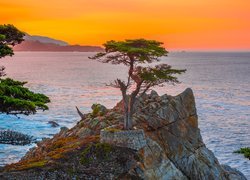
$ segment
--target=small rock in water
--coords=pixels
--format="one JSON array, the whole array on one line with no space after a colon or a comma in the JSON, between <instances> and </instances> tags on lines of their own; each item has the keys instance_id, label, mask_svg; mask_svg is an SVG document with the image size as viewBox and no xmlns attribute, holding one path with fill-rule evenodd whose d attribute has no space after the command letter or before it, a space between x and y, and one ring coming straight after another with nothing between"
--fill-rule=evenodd
<instances>
[{"instance_id":1,"label":"small rock in water","mask_svg":"<svg viewBox=\"0 0 250 180\"><path fill-rule=\"evenodd\" d=\"M54 121L50 121L47 123L51 125L51 127L58 127L60 125Z\"/></svg>"}]
</instances>

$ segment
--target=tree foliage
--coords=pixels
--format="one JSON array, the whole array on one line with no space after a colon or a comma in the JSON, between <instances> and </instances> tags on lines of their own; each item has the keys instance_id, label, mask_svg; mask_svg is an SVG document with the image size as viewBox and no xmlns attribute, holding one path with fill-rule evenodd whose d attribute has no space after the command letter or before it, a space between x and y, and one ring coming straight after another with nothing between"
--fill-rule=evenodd
<instances>
[{"instance_id":1,"label":"tree foliage","mask_svg":"<svg viewBox=\"0 0 250 180\"><path fill-rule=\"evenodd\" d=\"M120 89L122 93L124 106L124 127L129 130L132 126L132 121L133 109L136 97L144 94L151 88L155 86L162 86L166 83L174 84L179 83L178 78L174 75L183 73L187 70L181 69L173 69L170 65L166 64L158 64L153 67L149 66L145 66L147 64L160 61L160 57L167 56L168 52L162 46L163 43L154 40L136 39L135 40L115 41L109 41L104 44L105 52L98 53L94 56L89 58L96 60L98 60L104 63L119 64L123 64L128 67L128 76L126 81L119 79L117 79L109 85ZM138 64L145 64L143 67Z\"/></svg>"},{"instance_id":2,"label":"tree foliage","mask_svg":"<svg viewBox=\"0 0 250 180\"><path fill-rule=\"evenodd\" d=\"M1 112L13 114L26 114L26 115L30 114L35 113L37 109L46 110L49 108L44 104L50 102L49 98L43 94L35 93L26 88L22 86L26 84L26 82L15 81L9 78L5 78L7 79L0 79L0 105L1 103L0 112Z\"/></svg>"},{"instance_id":3,"label":"tree foliage","mask_svg":"<svg viewBox=\"0 0 250 180\"><path fill-rule=\"evenodd\" d=\"M13 48L12 50L11 46L14 46L20 43L25 40L24 39L25 33L22 32L18 30L15 26L8 24L6 25L0 25L0 59L6 56L10 56L14 55ZM0 66L0 77L1 77L6 75L4 71L6 67Z\"/></svg>"},{"instance_id":4,"label":"tree foliage","mask_svg":"<svg viewBox=\"0 0 250 180\"><path fill-rule=\"evenodd\" d=\"M1 66L0 69L0 112L10 114L26 114L24 115L34 114L38 109L45 110L49 109L46 103L50 102L49 98L43 94L35 93L24 87L26 82L15 81L15 80L8 78L1 78L6 75L4 71L5 67ZM14 54L12 47L20 43L24 40L23 38L25 34L12 25L0 25L0 58L7 56L11 56Z\"/></svg>"},{"instance_id":5,"label":"tree foliage","mask_svg":"<svg viewBox=\"0 0 250 180\"><path fill-rule=\"evenodd\" d=\"M24 40L23 38L25 34L17 29L17 28L12 25L8 24L9 25L0 25L0 58L7 56L10 56L14 55L13 50L10 46L14 46L20 43Z\"/></svg>"}]
</instances>

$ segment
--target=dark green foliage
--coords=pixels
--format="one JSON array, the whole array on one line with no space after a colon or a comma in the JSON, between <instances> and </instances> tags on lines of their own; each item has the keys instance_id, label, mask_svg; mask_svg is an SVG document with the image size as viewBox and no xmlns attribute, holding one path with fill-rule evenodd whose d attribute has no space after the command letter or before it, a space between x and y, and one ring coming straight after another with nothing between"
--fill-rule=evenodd
<instances>
[{"instance_id":1,"label":"dark green foliage","mask_svg":"<svg viewBox=\"0 0 250 180\"><path fill-rule=\"evenodd\" d=\"M94 144L90 144L85 148L81 154L80 160L81 164L86 165L92 162L97 159L101 159L103 160L108 159L109 156L111 151L112 151L112 146L110 144L104 143L98 143Z\"/></svg>"},{"instance_id":2,"label":"dark green foliage","mask_svg":"<svg viewBox=\"0 0 250 180\"><path fill-rule=\"evenodd\" d=\"M155 85L159 85L163 83L167 83L169 82L173 84L178 83L179 83L178 78L175 76L173 75L183 73L187 70L183 70L173 69L170 65L164 64L159 64L161 65L157 65L154 67L138 67L141 69L138 73L141 79L143 79L145 84L150 84L151 82L151 86Z\"/></svg>"},{"instance_id":3,"label":"dark green foliage","mask_svg":"<svg viewBox=\"0 0 250 180\"><path fill-rule=\"evenodd\" d=\"M168 52L161 46L163 43L154 40L136 39L135 40L115 41L109 41L104 44L105 49L105 53L99 53L94 56L89 58L99 60L105 63L120 64L124 64L129 67L127 88L134 82L139 85L140 91L144 87L153 86L161 84L165 82L169 82L173 84L179 83L178 79L173 75L184 73L186 70L173 69L170 65L166 64L160 64L153 67L144 67L137 65L143 63L151 63L155 61L160 61L159 57L167 56ZM121 87L116 81L114 86ZM123 81L124 85L127 84Z\"/></svg>"},{"instance_id":4,"label":"dark green foliage","mask_svg":"<svg viewBox=\"0 0 250 180\"><path fill-rule=\"evenodd\" d=\"M115 41L112 40L105 43L104 45L105 49L105 53L99 53L94 56L89 58L94 59L98 59L103 57L108 54L108 56L101 62L108 63L119 64L124 63L122 64L129 65L130 63L130 57L135 58L133 59L140 62L138 63L145 63L145 62L149 63L155 60L158 61L158 57L164 56L168 56L167 55L168 52L164 49L166 48L161 47L162 43L157 41L152 40L138 39L134 39L136 40ZM115 53L118 52L120 53Z\"/></svg>"},{"instance_id":5,"label":"dark green foliage","mask_svg":"<svg viewBox=\"0 0 250 180\"><path fill-rule=\"evenodd\" d=\"M2 77L6 75L4 71L5 69L5 67L4 66L0 66L0 77Z\"/></svg>"},{"instance_id":6,"label":"dark green foliage","mask_svg":"<svg viewBox=\"0 0 250 180\"><path fill-rule=\"evenodd\" d=\"M121 64L128 66L128 76L125 82L120 79L116 79L110 86L120 89L122 94L124 107L124 129L132 129L132 122L133 108L135 101L136 97L140 96L147 92L151 88L155 86L161 86L165 83L175 84L179 82L175 75L182 74L187 70L181 69L173 69L170 65L166 64L159 64L153 67L138 66L141 64L156 62L160 61L160 57L167 56L168 52L166 50L162 45L163 43L153 40L137 39L132 40L118 41L109 41L104 44L105 52L99 53L89 59L99 60L104 63Z\"/></svg>"},{"instance_id":7,"label":"dark green foliage","mask_svg":"<svg viewBox=\"0 0 250 180\"><path fill-rule=\"evenodd\" d=\"M13 80L9 78L3 79L1 77L6 75L4 71L6 67L0 67L0 112L10 114L26 114L24 115L34 114L38 109L45 110L49 109L46 103L50 102L49 98L43 94L35 93L31 91L27 88L23 87L27 82L21 82ZM14 46L20 43L24 40L24 36L25 34L12 25L0 25L0 58L7 56L11 56L14 54L11 46Z\"/></svg>"},{"instance_id":8,"label":"dark green foliage","mask_svg":"<svg viewBox=\"0 0 250 180\"><path fill-rule=\"evenodd\" d=\"M12 48L11 49L8 45L4 45L0 43L0 58L7 56L11 56L14 55Z\"/></svg>"},{"instance_id":9,"label":"dark green foliage","mask_svg":"<svg viewBox=\"0 0 250 180\"><path fill-rule=\"evenodd\" d=\"M21 30L19 30L14 26L10 24L6 24L8 25L0 25L0 33L2 37L1 40L2 40L4 44L12 45L13 46L20 43L24 40L25 33L20 31ZM4 35L4 39L3 37Z\"/></svg>"},{"instance_id":10,"label":"dark green foliage","mask_svg":"<svg viewBox=\"0 0 250 180\"><path fill-rule=\"evenodd\" d=\"M1 104L0 108L0 112L11 114L27 114L25 115L33 114L35 113L37 109L46 110L49 108L44 104L50 102L49 98L43 94L35 93L24 87L22 86L27 82L23 82L15 81L9 78L5 79L0 79L0 104Z\"/></svg>"},{"instance_id":11,"label":"dark green foliage","mask_svg":"<svg viewBox=\"0 0 250 180\"><path fill-rule=\"evenodd\" d=\"M115 41L109 41L104 44L105 49L105 53L99 53L94 56L89 58L99 60L104 63L123 64L129 66L128 77L128 81L126 82L118 79L110 86L116 87L122 89L126 91L135 83L137 89L130 94L136 94L144 93L151 88L158 85L162 85L164 83L169 83L173 84L180 83L175 75L184 73L187 70L181 69L173 69L170 65L166 64L159 64L154 67L144 67L137 65L143 63L151 63L155 61L160 61L159 57L167 56L168 52L161 46L163 43L154 40L136 39L135 40Z\"/></svg>"},{"instance_id":12,"label":"dark green foliage","mask_svg":"<svg viewBox=\"0 0 250 180\"><path fill-rule=\"evenodd\" d=\"M94 118L98 116L103 116L105 113L102 108L101 105L101 104L96 103L91 106L92 110L91 117Z\"/></svg>"},{"instance_id":13,"label":"dark green foliage","mask_svg":"<svg viewBox=\"0 0 250 180\"><path fill-rule=\"evenodd\" d=\"M17 28L12 25L8 24L9 25L0 25L0 58L7 56L11 56L14 55L12 48L9 46L15 46L15 45L20 43L24 40L23 38L25 34L17 29Z\"/></svg>"},{"instance_id":14,"label":"dark green foliage","mask_svg":"<svg viewBox=\"0 0 250 180\"><path fill-rule=\"evenodd\" d=\"M250 147L244 147L246 148L241 148L241 149L234 152L235 153L239 153L245 155L243 156L249 159L250 159Z\"/></svg>"},{"instance_id":15,"label":"dark green foliage","mask_svg":"<svg viewBox=\"0 0 250 180\"><path fill-rule=\"evenodd\" d=\"M0 59L6 56L10 56L14 55L13 50L11 47L12 46L14 46L20 43L25 39L23 38L25 34L17 29L17 28L12 25L8 24L9 25L0 25ZM4 71L5 69L4 67L0 67L0 77L4 76L6 75Z\"/></svg>"},{"instance_id":16,"label":"dark green foliage","mask_svg":"<svg viewBox=\"0 0 250 180\"><path fill-rule=\"evenodd\" d=\"M92 119L93 118L97 117L100 111L100 109L98 105L99 104L93 104L92 107L93 107L91 115Z\"/></svg>"}]
</instances>

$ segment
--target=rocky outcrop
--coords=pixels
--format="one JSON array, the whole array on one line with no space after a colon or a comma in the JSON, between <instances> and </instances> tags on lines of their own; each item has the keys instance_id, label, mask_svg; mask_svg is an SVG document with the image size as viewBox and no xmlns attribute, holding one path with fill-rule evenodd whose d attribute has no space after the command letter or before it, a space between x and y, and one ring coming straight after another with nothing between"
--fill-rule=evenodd
<instances>
[{"instance_id":1,"label":"rocky outcrop","mask_svg":"<svg viewBox=\"0 0 250 180\"><path fill-rule=\"evenodd\" d=\"M195 105L195 100L191 89L188 89L179 95L174 97L167 95L159 96L155 91L136 100L136 112L133 117L134 122L133 126L134 130L126 131L122 130L123 114L122 106L121 102L111 110L106 109L102 112L85 114L83 119L74 127L68 130L63 130L51 139L47 139L39 143L37 148L31 149L24 158L18 163L7 166L0 175L1 178L12 178L27 177L27 179L54 179L58 178L71 179L158 179L166 180L171 179L214 180L232 180L236 179L245 180L244 175L238 171L227 166L221 165L211 151L207 149L202 139L198 125L198 118Z\"/></svg>"},{"instance_id":2,"label":"rocky outcrop","mask_svg":"<svg viewBox=\"0 0 250 180\"><path fill-rule=\"evenodd\" d=\"M220 165L218 161L210 150L208 150L202 140L198 126L198 119L196 111L194 97L191 89L186 89L183 93L176 97L166 96L159 97L155 96L154 98L148 100L148 104L140 107L144 108L142 112L138 112L136 120L139 125L141 121L146 121L149 126L147 127L153 130L148 132L148 136L162 147L167 157L187 178L194 179L226 179L225 172Z\"/></svg>"},{"instance_id":3,"label":"rocky outcrop","mask_svg":"<svg viewBox=\"0 0 250 180\"><path fill-rule=\"evenodd\" d=\"M244 180L246 179L243 174L244 173L242 173L236 169L234 168L229 167L231 166L226 165L222 165L223 170L226 171L226 175L228 179L239 180Z\"/></svg>"},{"instance_id":4,"label":"rocky outcrop","mask_svg":"<svg viewBox=\"0 0 250 180\"><path fill-rule=\"evenodd\" d=\"M144 132L142 129L136 130L131 130L127 131L123 130L123 131L115 129L110 128L106 128L101 131L100 138L100 142L102 143L106 143L111 144L115 146L123 147L132 149L136 150L140 150L142 148L146 146L146 140Z\"/></svg>"},{"instance_id":5,"label":"rocky outcrop","mask_svg":"<svg viewBox=\"0 0 250 180\"><path fill-rule=\"evenodd\" d=\"M60 125L56 122L54 121L50 121L47 123L51 125L51 127L58 127Z\"/></svg>"}]
</instances>

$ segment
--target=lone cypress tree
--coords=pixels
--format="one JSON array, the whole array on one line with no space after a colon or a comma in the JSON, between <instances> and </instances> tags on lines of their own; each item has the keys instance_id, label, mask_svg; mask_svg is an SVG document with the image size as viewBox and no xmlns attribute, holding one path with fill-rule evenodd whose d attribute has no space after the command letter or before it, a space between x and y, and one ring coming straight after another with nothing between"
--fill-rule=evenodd
<instances>
[{"instance_id":1,"label":"lone cypress tree","mask_svg":"<svg viewBox=\"0 0 250 180\"><path fill-rule=\"evenodd\" d=\"M21 82L8 78L2 78L6 75L4 71L5 67L1 66L0 69L0 113L15 114L26 114L24 115L34 114L38 109L45 110L49 109L46 103L50 102L49 98L42 94L35 93L24 87L27 82ZM10 56L14 55L12 47L24 41L24 36L25 34L12 25L0 25L0 59L6 56Z\"/></svg>"},{"instance_id":2,"label":"lone cypress tree","mask_svg":"<svg viewBox=\"0 0 250 180\"><path fill-rule=\"evenodd\" d=\"M134 104L137 97L142 95L148 91L151 88L155 86L160 86L166 83L174 84L179 83L178 78L174 75L183 73L187 70L181 69L182 70L174 69L168 64L158 64L153 67L147 66L147 67L138 65L141 64L147 64L160 61L159 57L167 56L168 52L161 46L163 43L154 40L136 39L135 40L115 41L109 41L104 44L105 52L99 53L89 59L99 60L104 63L123 64L128 67L128 76L126 82L120 79L116 79L110 86L120 89L122 94L123 99L124 111L124 129L132 129L132 116L134 112Z\"/></svg>"}]
</instances>

